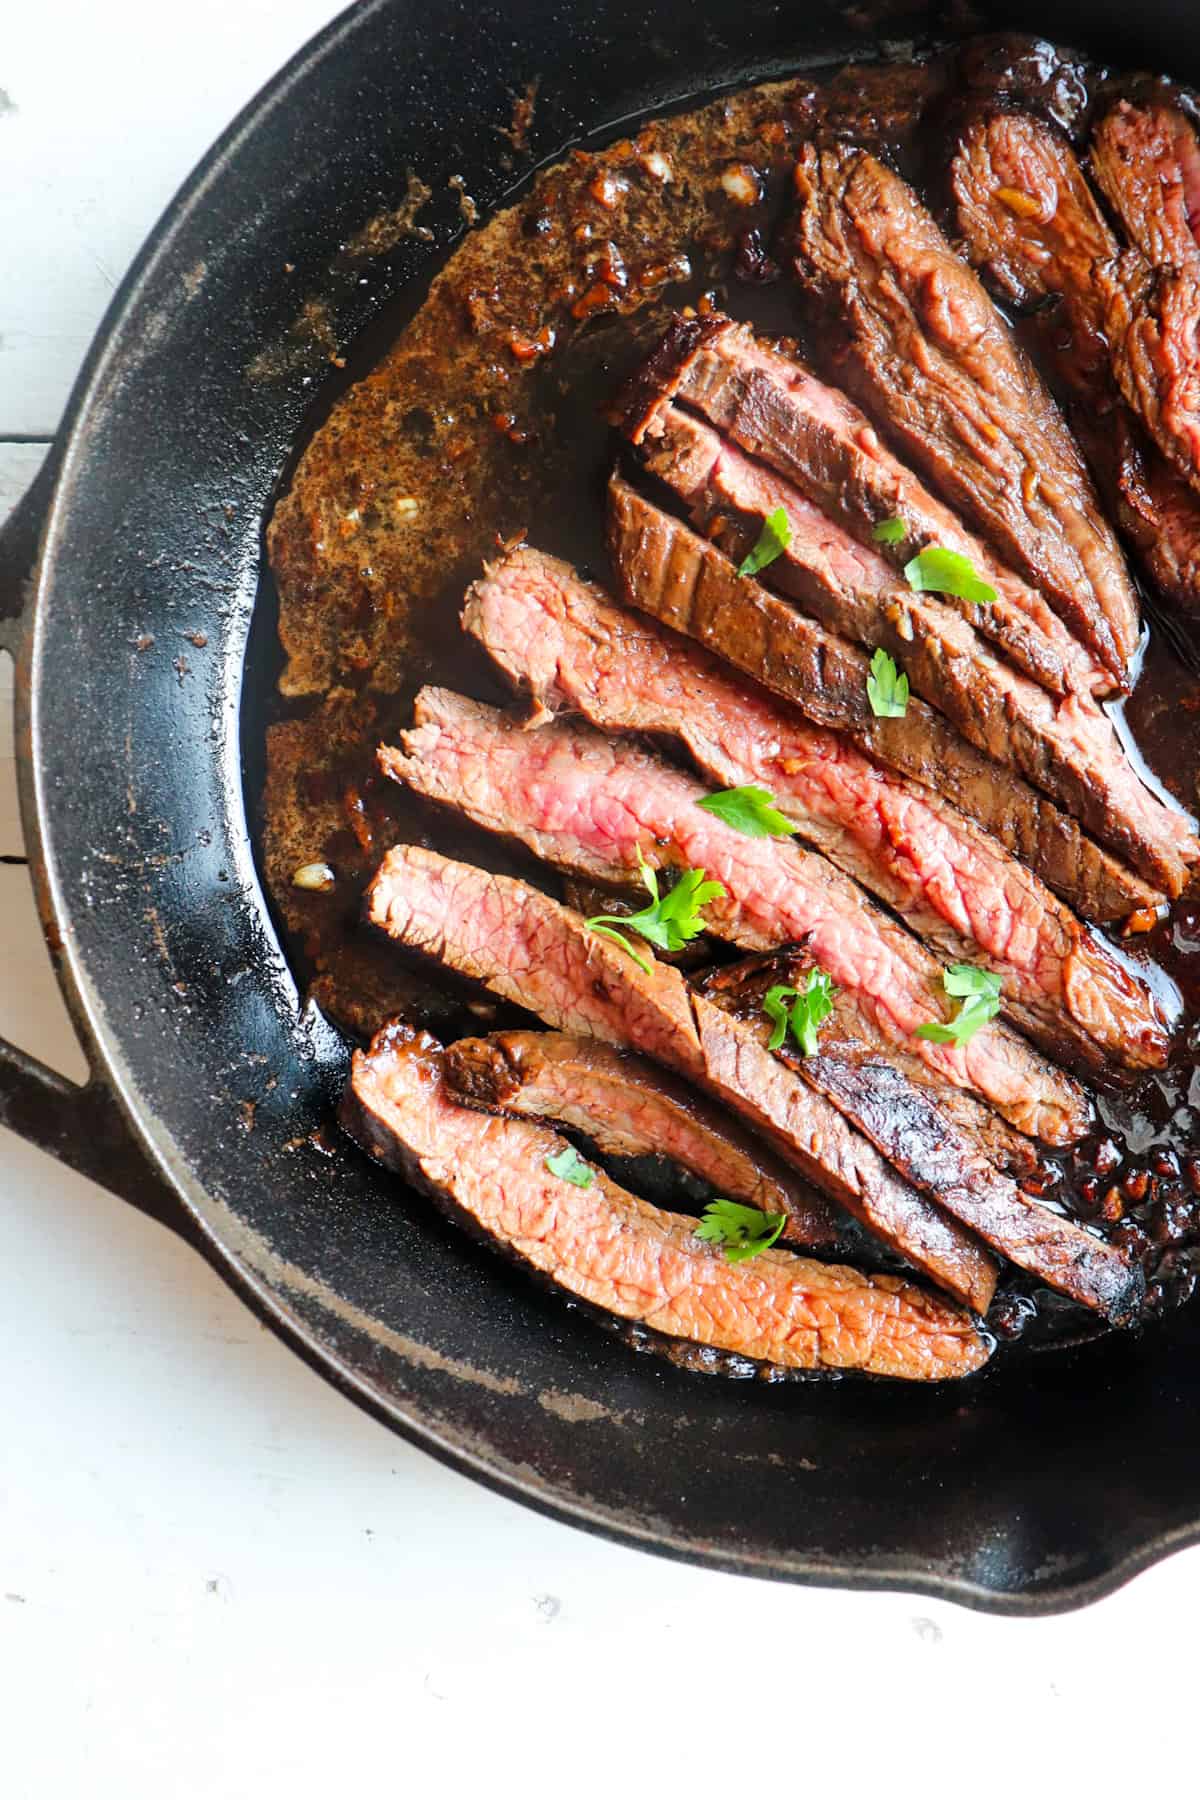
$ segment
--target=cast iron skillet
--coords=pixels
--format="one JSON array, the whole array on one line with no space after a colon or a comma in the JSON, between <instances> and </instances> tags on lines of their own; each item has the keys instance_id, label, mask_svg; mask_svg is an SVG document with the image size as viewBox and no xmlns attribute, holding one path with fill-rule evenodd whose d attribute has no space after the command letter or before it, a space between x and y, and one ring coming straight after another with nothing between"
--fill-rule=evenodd
<instances>
[{"instance_id":1,"label":"cast iron skillet","mask_svg":"<svg viewBox=\"0 0 1200 1800\"><path fill-rule=\"evenodd\" d=\"M429 1207L346 1148L325 1155L307 1136L325 1121L345 1067L345 1045L298 997L260 890L243 791L239 711L272 676L269 629L251 636L264 512L327 364L286 334L304 300L324 299L345 345L393 290L433 261L460 225L444 180L457 171L485 210L514 179L501 165L513 93L541 76L534 152L548 157L581 133L695 93L879 47L833 5L671 0L648 12L638 0L513 0L491 5L378 0L347 13L292 62L226 133L173 204L117 295L82 373L51 461L0 544L3 642L18 658L18 743L25 825L49 942L95 1073L80 1091L10 1046L0 1048L0 1119L182 1233L315 1366L405 1436L509 1495L627 1543L731 1570L833 1585L912 1588L996 1610L1030 1613L1081 1604L1200 1534L1200 1441L1194 1429L1200 1314L1185 1314L1142 1338L1011 1363L958 1390L847 1383L769 1387L688 1376L627 1349L442 1224ZM1042 31L1119 61L1200 77L1200 48L1188 0L980 7L982 25ZM338 244L381 206L397 203L411 162L438 194L437 245L405 244L361 286L338 265ZM284 343L289 373L266 383L244 373L261 350ZM937 25L930 8L900 19L892 0L889 35Z\"/></svg>"}]
</instances>

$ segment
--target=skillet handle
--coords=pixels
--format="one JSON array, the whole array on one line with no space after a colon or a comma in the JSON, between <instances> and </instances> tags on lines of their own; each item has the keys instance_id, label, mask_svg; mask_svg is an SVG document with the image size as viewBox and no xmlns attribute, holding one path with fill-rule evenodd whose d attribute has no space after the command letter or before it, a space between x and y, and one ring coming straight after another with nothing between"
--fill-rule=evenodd
<instances>
[{"instance_id":1,"label":"skillet handle","mask_svg":"<svg viewBox=\"0 0 1200 1800\"><path fill-rule=\"evenodd\" d=\"M108 1082L94 1071L82 1088L0 1037L0 1125L6 1126L77 1172L91 1178L198 1247L203 1245L200 1229L138 1143ZM52 447L33 483L0 528L0 647L13 655L17 683L26 678L28 629L32 602L31 577L37 562L44 526L61 461L58 445ZM40 885L36 839L29 846L35 885Z\"/></svg>"}]
</instances>

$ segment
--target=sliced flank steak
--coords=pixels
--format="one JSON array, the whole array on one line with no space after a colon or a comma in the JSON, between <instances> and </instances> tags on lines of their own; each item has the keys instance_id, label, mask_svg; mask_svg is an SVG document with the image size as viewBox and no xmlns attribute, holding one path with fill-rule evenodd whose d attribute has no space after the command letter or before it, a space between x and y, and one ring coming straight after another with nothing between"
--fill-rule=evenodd
<instances>
[{"instance_id":1,"label":"sliced flank steak","mask_svg":"<svg viewBox=\"0 0 1200 1800\"><path fill-rule=\"evenodd\" d=\"M1135 249L1124 254L1112 272L1113 289L1106 319L1116 375L1126 399L1143 420L1158 447L1193 488L1200 488L1200 247L1196 235L1200 189L1200 150L1192 126L1175 107L1134 107L1122 102L1098 127L1091 160L1095 174Z\"/></svg>"},{"instance_id":2,"label":"sliced flank steak","mask_svg":"<svg viewBox=\"0 0 1200 1800\"><path fill-rule=\"evenodd\" d=\"M840 1032L835 1014L822 1026L816 1055L802 1056L785 1045L778 1053L853 1122L903 1175L1020 1268L1116 1324L1132 1321L1144 1296L1144 1277L1118 1249L1026 1195L1008 1175L1000 1173L947 1121L928 1093L908 1082L892 1062L862 1052L859 1043ZM813 964L806 952L794 950L714 971L699 983L703 993L765 1037L771 1028L761 1008L764 995L776 984L799 990Z\"/></svg>"},{"instance_id":3,"label":"sliced flank steak","mask_svg":"<svg viewBox=\"0 0 1200 1800\"><path fill-rule=\"evenodd\" d=\"M780 507L790 526L790 541L764 571L764 578L832 630L870 649L884 648L905 672L913 690L945 714L978 749L1009 766L1074 813L1096 837L1177 892L1200 848L1184 817L1140 782L1107 716L1089 695L1052 696L996 655L951 607L934 594L913 592L873 547L859 544L774 471L744 454L704 423L670 405L660 410L646 436L647 466L685 500L695 524L739 560Z\"/></svg>"},{"instance_id":4,"label":"sliced flank steak","mask_svg":"<svg viewBox=\"0 0 1200 1800\"><path fill-rule=\"evenodd\" d=\"M1184 608L1200 608L1200 499L1150 442L1121 395L1112 363L1108 333L1109 298L1122 252L1067 141L1041 122L1023 114L1004 113L974 124L963 138L951 170L959 223L971 257L1007 299L1032 314L1031 327L1071 401L1073 425L1117 521L1134 544L1149 577L1165 596Z\"/></svg>"},{"instance_id":5,"label":"sliced flank steak","mask_svg":"<svg viewBox=\"0 0 1200 1800\"><path fill-rule=\"evenodd\" d=\"M614 604L560 560L522 546L492 566L467 594L462 621L513 685L543 713L578 713L601 730L646 733L675 742L718 787L765 787L804 840L905 918L914 931L950 959L979 959L1003 975L1008 1015L1038 1040L1089 1060L1158 1065L1165 1060L1169 1041L1152 997L1024 864L933 792L872 762L845 738L820 730L691 643Z\"/></svg>"},{"instance_id":6,"label":"sliced flank steak","mask_svg":"<svg viewBox=\"0 0 1200 1800\"><path fill-rule=\"evenodd\" d=\"M853 1370L912 1380L939 1380L967 1375L987 1361L990 1346L965 1312L896 1276L871 1276L771 1249L737 1265L696 1237L696 1220L655 1208L595 1169L586 1187L559 1178L549 1164L568 1146L556 1133L531 1121L493 1116L456 1103L445 1080L445 1054L432 1036L392 1025L356 1056L342 1114L347 1129L376 1159L407 1177L491 1243L560 1289L609 1315L676 1340L776 1368Z\"/></svg>"},{"instance_id":7,"label":"sliced flank steak","mask_svg":"<svg viewBox=\"0 0 1200 1800\"><path fill-rule=\"evenodd\" d=\"M481 1038L459 1040L446 1051L446 1076L460 1102L561 1126L586 1138L604 1156L669 1158L724 1197L788 1219L783 1234L786 1240L828 1252L846 1244L852 1228L843 1214L726 1113L643 1056L588 1038L559 1033L512 1030Z\"/></svg>"},{"instance_id":8,"label":"sliced flank steak","mask_svg":"<svg viewBox=\"0 0 1200 1800\"><path fill-rule=\"evenodd\" d=\"M636 880L641 858L664 873L699 868L725 889L703 909L705 929L751 951L803 940L833 981L854 999L878 1032L921 1058L938 1077L982 1096L1016 1128L1051 1145L1076 1142L1091 1126L1090 1108L1079 1086L1003 1025L990 1026L961 1047L915 1036L919 1025L943 1024L957 1010L942 991L942 964L823 858L786 839L746 837L696 803L710 791L698 780L627 741L615 740L582 725L546 725L532 730L492 708L443 690L424 689L416 700L416 727L402 734L402 749L380 748L379 763L385 773L486 828L516 838L550 865L618 886Z\"/></svg>"},{"instance_id":9,"label":"sliced flank steak","mask_svg":"<svg viewBox=\"0 0 1200 1800\"><path fill-rule=\"evenodd\" d=\"M864 652L810 619L750 577L741 577L722 551L617 477L609 485L609 543L622 599L710 649L790 702L817 725L842 730L877 761L898 770L949 799L1034 870L1081 915L1099 922L1116 921L1160 903L1163 894L1092 840L1071 816L1016 775L977 751L934 710L914 695L903 716L880 718L870 708L866 683L871 661Z\"/></svg>"},{"instance_id":10,"label":"sliced flank steak","mask_svg":"<svg viewBox=\"0 0 1200 1800\"><path fill-rule=\"evenodd\" d=\"M1091 147L1091 166L1097 182L1130 240L1153 267L1200 268L1200 147L1192 124L1177 107L1164 104L1135 105L1123 99L1106 116L1095 130Z\"/></svg>"},{"instance_id":11,"label":"sliced flank steak","mask_svg":"<svg viewBox=\"0 0 1200 1800\"><path fill-rule=\"evenodd\" d=\"M906 182L869 155L848 145L820 150L810 144L801 147L796 170L798 209L788 236L793 268L802 286L840 336L839 374L858 400L950 500L1039 591L1120 682L1126 685L1140 632L1136 593L1077 447L1048 393L977 278L959 259Z\"/></svg>"},{"instance_id":12,"label":"sliced flank steak","mask_svg":"<svg viewBox=\"0 0 1200 1800\"><path fill-rule=\"evenodd\" d=\"M995 1291L996 1263L975 1237L917 1193L840 1114L759 1043L753 1032L690 989L680 971L658 962L645 971L616 945L588 930L582 918L526 883L458 863L422 848L409 846L389 851L366 893L366 918L404 948L427 956L535 1014L555 1030L593 1037L647 1054L702 1086L760 1131L786 1160L919 1270L978 1312L985 1312Z\"/></svg>"},{"instance_id":13,"label":"sliced flank steak","mask_svg":"<svg viewBox=\"0 0 1200 1800\"><path fill-rule=\"evenodd\" d=\"M693 409L748 454L769 464L860 543L875 549L899 571L923 548L940 545L966 557L997 594L994 603L982 608L965 598L946 597L976 631L994 640L1026 675L1056 694L1108 692L1114 684L1110 672L1072 634L1038 591L1003 563L883 443L867 416L842 392L821 382L800 360L756 339L748 326L713 314L675 320L659 348L631 381L613 416L639 445L662 407L673 400ZM876 537L877 527L897 527L900 537Z\"/></svg>"}]
</instances>

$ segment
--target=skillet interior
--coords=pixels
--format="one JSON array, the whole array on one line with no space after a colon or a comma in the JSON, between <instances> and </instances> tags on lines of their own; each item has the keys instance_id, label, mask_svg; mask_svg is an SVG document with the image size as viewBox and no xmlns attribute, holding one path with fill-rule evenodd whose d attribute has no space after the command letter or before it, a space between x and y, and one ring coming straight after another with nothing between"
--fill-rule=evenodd
<instances>
[{"instance_id":1,"label":"skillet interior","mask_svg":"<svg viewBox=\"0 0 1200 1800\"><path fill-rule=\"evenodd\" d=\"M790 1578L923 1588L977 1603L1029 1610L1078 1602L1200 1530L1200 1451L1186 1427L1200 1325L1186 1312L1140 1342L1112 1342L1002 1369L962 1390L925 1392L847 1383L778 1389L697 1379L630 1353L442 1225L430 1209L321 1134L345 1050L319 1017L301 1009L258 885L243 801L239 709L259 704L276 662L261 631L243 668L256 591L262 516L328 363L328 348L288 332L306 301L325 303L338 344L350 342L397 284L415 275L460 226L453 194L434 206L437 245L404 244L360 278L338 265L338 246L370 215L399 201L411 160L439 194L455 171L486 211L514 177L500 166L513 91L542 76L534 151L549 156L576 134L700 91L869 50L873 39L830 8L718 3L657 8L648 44L644 8L593 3L448 8L433 17L404 3L367 6L324 35L221 142L131 274L78 389L37 589L27 719L47 885L77 1001L144 1139L226 1264L263 1308L381 1415L435 1450L532 1503L665 1552ZM1200 74L1180 41L1185 5L1146 0L1132 26L1126 6L981 7L978 24L1036 28L1113 58ZM896 38L929 21L924 10L881 5ZM246 368L270 345L286 350L273 379L248 379Z\"/></svg>"}]
</instances>

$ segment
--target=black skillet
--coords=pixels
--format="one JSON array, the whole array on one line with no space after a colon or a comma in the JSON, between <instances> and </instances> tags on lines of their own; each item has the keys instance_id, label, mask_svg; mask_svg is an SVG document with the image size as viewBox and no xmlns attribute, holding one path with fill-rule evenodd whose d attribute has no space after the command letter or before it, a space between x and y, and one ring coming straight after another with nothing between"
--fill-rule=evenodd
<instances>
[{"instance_id":1,"label":"black skillet","mask_svg":"<svg viewBox=\"0 0 1200 1800\"><path fill-rule=\"evenodd\" d=\"M1186 1313L1144 1337L1004 1364L965 1388L928 1391L850 1383L766 1387L691 1376L635 1354L471 1245L348 1149L323 1153L319 1133L344 1069L345 1045L299 998L262 895L247 824L239 719L273 675L269 630L251 634L264 513L327 362L264 382L244 373L313 297L329 303L339 343L349 342L397 287L426 268L460 226L446 194L434 247L405 243L362 287L338 268L337 245L382 205L396 204L411 162L441 196L453 171L487 209L514 179L503 164L513 93L541 77L534 150L542 158L614 120L727 84L879 49L859 5L530 0L425 6L380 0L347 13L287 67L223 137L173 204L118 293L85 366L49 466L0 539L3 642L18 658L18 750L25 824L46 930L95 1074L80 1091L7 1045L0 1050L3 1121L178 1230L314 1365L398 1431L507 1494L628 1543L728 1569L833 1585L913 1588L997 1610L1031 1613L1082 1603L1200 1534L1200 1436L1195 1427L1200 1315ZM1189 0L979 6L980 25L1042 31L1120 62L1200 78L1200 45ZM883 5L892 39L938 21Z\"/></svg>"}]
</instances>

